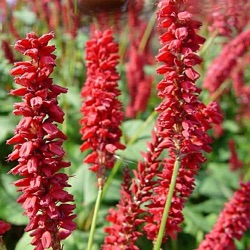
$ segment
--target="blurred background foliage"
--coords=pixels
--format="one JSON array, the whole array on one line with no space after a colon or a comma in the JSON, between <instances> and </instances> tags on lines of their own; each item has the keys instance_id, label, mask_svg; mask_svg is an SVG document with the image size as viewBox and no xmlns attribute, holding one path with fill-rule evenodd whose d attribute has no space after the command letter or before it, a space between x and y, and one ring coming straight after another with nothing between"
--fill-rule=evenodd
<instances>
[{"instance_id":1,"label":"blurred background foliage","mask_svg":"<svg viewBox=\"0 0 250 250\"><path fill-rule=\"evenodd\" d=\"M67 134L68 138L64 145L66 156L71 163L71 168L65 170L71 177L70 182L72 186L69 191L75 196L77 219L77 229L64 243L64 250L84 250L86 246L97 192L96 177L82 161L86 154L80 152L81 139L79 131L80 108L81 104L80 91L84 83L85 77L84 47L89 35L91 22L97 22L90 14L82 13L78 1L72 1L73 9L65 2L68 23L60 16L66 14L57 9L53 14L55 18L54 30L56 35L53 42L56 46L57 66L53 74L54 82L68 88L68 93L60 98L60 103L65 113L65 121L62 127L63 132ZM210 231L216 219L224 204L238 187L241 179L250 180L250 163L249 144L250 132L249 119L245 119L240 122L235 119L238 109L236 97L229 86L227 91L221 96L220 101L224 116L223 128L224 133L214 139L212 154L207 155L208 160L203 166L196 179L196 187L184 210L185 220L183 227L183 232L178 235L177 241L169 240L162 249L181 250L195 249L206 233ZM8 71L14 67L5 56L4 51L0 49L0 218L12 224L12 229L3 236L8 250L34 249L29 245L30 241L28 233L22 233L28 220L23 214L22 208L16 202L18 195L12 183L17 177L7 174L14 163L6 162L7 155L11 152L12 147L6 145L6 140L12 136L15 126L19 122L19 117L15 117L12 112L14 102L20 100L9 95L9 90L16 87ZM146 75L151 75L153 79L152 93L145 112L137 114L136 118L126 119L122 125L123 141L127 146L126 150L117 153L117 160L120 167L113 179L109 189L102 203L98 219L93 250L98 250L103 242L104 234L103 228L108 223L104 220L109 208L116 205L119 200L119 191L123 166L127 165L132 169L136 167L137 162L141 157L140 152L147 150L145 142L149 140L156 116L153 112L159 101L156 95L155 86L160 79L155 73L156 63L144 67ZM14 61L23 60L19 54L13 51L13 46L18 37L25 37L27 32L33 31L40 35L51 30L42 9L33 10L39 1L28 1L18 0L5 2L8 4L7 13L0 9L0 41L7 40L14 55ZM122 61L118 69L121 75L120 87L122 91L120 98L126 108L128 104L129 96L127 88L125 68L127 58L125 56L129 43L128 13L121 13L119 26L124 28L117 29L116 38L119 43ZM211 62L219 53L224 41L222 37L215 37L203 54L204 62L199 70L201 77L198 83L201 86L205 73ZM229 169L230 152L228 146L229 139L234 139L238 154L243 164L242 168L233 172ZM154 14L154 4L148 0L141 15L147 22ZM158 49L157 30L152 30L153 38L150 43L152 56L156 54ZM248 232L242 241L237 243L237 249L246 250L250 242L250 232ZM145 239L139 239L138 244L143 250L152 249L152 244ZM71 17L76 14L80 19L77 29L73 35L74 21ZM203 90L201 97L206 104L209 100L209 94ZM205 23L201 33L205 36L210 36ZM246 69L245 74L246 83L250 81L250 70ZM52 8L55 1L49 1ZM9 27L14 26L14 31Z\"/></svg>"}]
</instances>

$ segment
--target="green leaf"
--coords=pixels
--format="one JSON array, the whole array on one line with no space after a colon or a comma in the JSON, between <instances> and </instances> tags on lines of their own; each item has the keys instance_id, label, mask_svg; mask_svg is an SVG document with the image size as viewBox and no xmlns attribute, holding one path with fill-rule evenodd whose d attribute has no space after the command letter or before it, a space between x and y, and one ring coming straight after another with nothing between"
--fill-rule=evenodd
<instances>
[{"instance_id":1,"label":"green leaf","mask_svg":"<svg viewBox=\"0 0 250 250\"><path fill-rule=\"evenodd\" d=\"M17 192L15 187L12 183L16 180L13 176L4 174L1 174L0 181L1 184L0 189L0 198L1 196L0 203L0 218L1 218L10 223L14 225L25 225L28 223L28 219L26 216L22 215L24 211L20 204L17 203L16 200L20 194L20 193Z\"/></svg>"},{"instance_id":2,"label":"green leaf","mask_svg":"<svg viewBox=\"0 0 250 250\"><path fill-rule=\"evenodd\" d=\"M122 125L122 127L124 135L127 139L128 140L136 136L136 139L149 138L151 137L151 132L153 128L154 124L154 122L153 121L144 127L144 125L145 121L141 120L138 120L134 119L136 120L131 120L125 121Z\"/></svg>"},{"instance_id":3,"label":"green leaf","mask_svg":"<svg viewBox=\"0 0 250 250\"><path fill-rule=\"evenodd\" d=\"M32 240L32 238L28 235L30 234L25 232L21 238L18 242L15 248L15 250L25 249L26 250L33 250L34 248L35 247L30 244Z\"/></svg>"},{"instance_id":4,"label":"green leaf","mask_svg":"<svg viewBox=\"0 0 250 250\"><path fill-rule=\"evenodd\" d=\"M185 228L185 232L191 233L195 234L198 230L209 231L210 228L206 221L205 222L203 215L199 213L194 211L188 207L186 206L183 210L183 215L184 213L186 227Z\"/></svg>"},{"instance_id":5,"label":"green leaf","mask_svg":"<svg viewBox=\"0 0 250 250\"><path fill-rule=\"evenodd\" d=\"M197 192L202 195L206 196L220 199L221 198L228 199L232 196L233 192L233 189L237 189L239 185L239 174L236 173L229 170L228 164L213 163L209 163L206 172L207 174L202 176L203 180L198 178L196 191Z\"/></svg>"},{"instance_id":6,"label":"green leaf","mask_svg":"<svg viewBox=\"0 0 250 250\"><path fill-rule=\"evenodd\" d=\"M199 213L214 213L212 212L218 213L220 211L224 204L224 200L220 199L210 199L208 200L207 200L198 204L192 205L192 210Z\"/></svg>"},{"instance_id":7,"label":"green leaf","mask_svg":"<svg viewBox=\"0 0 250 250\"><path fill-rule=\"evenodd\" d=\"M14 117L6 116L1 116L0 119L1 128L0 135L0 142L1 142L5 141L8 136L13 134L14 129L16 124L16 119Z\"/></svg>"}]
</instances>

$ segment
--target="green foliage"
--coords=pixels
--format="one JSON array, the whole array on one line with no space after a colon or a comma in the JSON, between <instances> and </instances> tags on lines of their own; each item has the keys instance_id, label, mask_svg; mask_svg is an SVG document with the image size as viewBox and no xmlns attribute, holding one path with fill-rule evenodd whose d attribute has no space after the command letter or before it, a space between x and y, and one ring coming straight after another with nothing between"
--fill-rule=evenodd
<instances>
[{"instance_id":1,"label":"green foliage","mask_svg":"<svg viewBox=\"0 0 250 250\"><path fill-rule=\"evenodd\" d=\"M187 202L183 212L185 219L183 230L178 236L176 241L170 240L164 245L162 249L181 250L190 250L196 248L207 232L211 230L218 216L224 205L238 188L242 175L245 181L250 179L250 168L249 141L250 133L249 118L239 121L235 119L238 112L239 105L229 83L226 94L221 97L220 103L224 116L223 128L225 133L220 137L214 138L212 153L207 155L208 161L203 165L196 178L196 187L191 197ZM60 128L69 137L64 146L67 160L71 161L71 167L64 171L71 176L69 191L75 198L77 219L76 217L77 230L63 242L65 250L81 250L86 249L93 212L94 205L98 191L96 180L96 175L88 170L88 165L82 162L84 158L89 152L80 153L81 137L79 132L80 126L79 121L81 117L81 101L80 92L86 78L86 67L84 59L85 45L89 35L89 24L79 29L76 38L72 39L68 33L63 31L61 26L55 30L56 38L52 41L56 45L57 65L55 71L52 75L54 82L68 88L68 93L59 97L60 105L65 113L65 122ZM111 206L115 208L120 198L120 188L122 177L122 166L128 166L131 170L136 168L138 160L142 160L141 152L148 150L146 142L150 140L156 117L154 109L160 101L156 94L155 85L161 79L156 73L156 65L145 65L145 73L153 77L152 91L147 110L143 113L137 115L136 119L125 119L122 125L122 143L126 144L126 149L117 151L118 169L102 202L98 217L96 233L92 250L99 250L105 235L103 228L108 225L105 219ZM9 96L9 90L16 87L12 78L9 74L9 70L13 68L4 57L2 50L0 50L0 162L0 218L12 224L12 231L17 230L15 226L26 226L28 221L21 206L16 201L19 195L12 183L19 178L6 173L16 164L6 162L6 158L13 148L6 145L6 140L12 136L16 125L20 119L12 114L13 104L21 99ZM27 6L20 1L18 8L13 12L18 30L22 36L34 29L39 35L48 31L47 25ZM118 69L121 75L121 79L119 83L121 90L121 95L120 99L126 108L129 101L129 97L125 71L125 52L129 43L127 39L129 30L124 28L122 37L117 37L120 42L122 62ZM205 63L197 70L202 73L198 84L201 88L206 71L214 58L218 55L221 50L224 39L216 37L206 51L201 52ZM233 172L229 170L229 162L230 154L227 143L230 138L236 142L238 154L244 165L243 169ZM27 232L18 236L18 242L14 249L9 239L6 243L9 250L34 249L30 244L31 238ZM236 243L238 250L245 250L250 244L250 232L247 232L242 241ZM138 246L144 250L152 250L152 242L141 236L138 240ZM9 40L12 49L16 39L6 30L0 33L0 42L4 39ZM204 90L201 95L203 102L208 103L211 96ZM244 77L249 83L250 77L250 72L249 67ZM158 46L156 38L152 47L152 53ZM14 53L15 59L19 60L20 55ZM165 151L162 157L168 156ZM147 0L148 4L152 4L152 1Z\"/></svg>"}]
</instances>

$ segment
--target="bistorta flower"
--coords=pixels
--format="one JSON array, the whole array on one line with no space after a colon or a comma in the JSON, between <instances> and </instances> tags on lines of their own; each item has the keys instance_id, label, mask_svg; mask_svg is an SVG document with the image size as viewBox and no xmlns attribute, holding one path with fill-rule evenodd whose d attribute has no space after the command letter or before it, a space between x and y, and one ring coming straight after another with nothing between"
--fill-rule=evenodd
<instances>
[{"instance_id":1,"label":"bistorta flower","mask_svg":"<svg viewBox=\"0 0 250 250\"><path fill-rule=\"evenodd\" d=\"M83 99L81 110L83 116L80 121L81 127L80 133L82 134L83 143L80 149L84 151L88 149L92 149L92 152L84 160L85 163L93 164L89 168L96 173L97 177L101 182L100 185L103 185L106 169L110 169L113 167L115 160L115 151L119 149L124 149L124 146L120 143L121 131L119 127L123 119L123 114L121 110L122 104L117 98L120 94L117 82L120 78L116 68L119 59L118 50L118 45L114 40L112 30L108 29L103 32L98 30L94 30L91 38L86 44L87 78L81 92L81 96Z\"/></svg>"},{"instance_id":2,"label":"bistorta flower","mask_svg":"<svg viewBox=\"0 0 250 250\"><path fill-rule=\"evenodd\" d=\"M110 209L106 220L112 224L104 229L107 234L104 241L103 250L111 249L113 250L124 249L128 250L132 249L137 250L136 242L141 233L139 228L144 220L139 217L146 212L140 207L151 198L152 187L154 186L156 182L155 177L159 171L160 163L159 157L163 149L164 148L159 147L163 139L158 136L159 132L159 128L156 124L152 132L151 141L147 143L147 152L142 152L143 160L138 162L137 168L134 172L136 178L131 180L128 176L127 170L124 175L124 182L121 189L121 197L116 209Z\"/></svg>"},{"instance_id":3,"label":"bistorta flower","mask_svg":"<svg viewBox=\"0 0 250 250\"><path fill-rule=\"evenodd\" d=\"M149 239L156 240L161 222L166 200L169 194L170 185L176 163L179 162L180 167L178 172L171 204L169 211L164 234L163 241L165 241L168 237L175 238L177 232L181 231L181 224L183 220L182 210L186 201L193 191L195 184L195 176L201 165L206 160L203 155L203 151L208 152L212 151L210 145L212 140L207 131L212 128L212 123L219 123L222 118L219 112L216 103L211 103L207 106L198 99L201 90L196 86L195 82L199 77L199 73L194 70L194 66L199 64L203 61L196 53L204 42L206 40L197 34L198 30L201 26L201 22L194 19L192 14L189 10L189 1L183 0L163 0L158 3L157 20L158 18L158 26L166 31L160 37L160 41L161 47L156 59L163 64L156 70L165 77L157 84L158 96L163 100L156 109L159 113L158 124L160 131L159 135L162 139L161 144L157 147L166 149L168 152L168 157L163 160L161 164L162 168L161 172L157 174L157 182L152 188L152 195L146 206L148 210L143 219L145 224L143 228Z\"/></svg>"},{"instance_id":4,"label":"bistorta flower","mask_svg":"<svg viewBox=\"0 0 250 250\"><path fill-rule=\"evenodd\" d=\"M8 156L8 160L13 161L18 160L18 165L9 171L15 175L19 174L22 178L14 182L14 184L22 194L17 200L25 210L24 214L29 217L29 222L25 229L33 238L31 244L35 246L35 250L47 249L51 247L55 250L62 250L61 241L70 235L76 226L73 220L76 216L72 213L75 207L73 203L73 196L63 189L70 186L67 181L69 177L64 173L58 171L71 165L62 159L65 153L62 147L62 142L68 137L58 128L57 123L63 123L64 117L64 113L58 104L57 98L59 94L67 92L67 89L55 84L50 76L56 64L55 61L56 56L52 54L56 49L54 45L48 45L49 41L54 37L53 31L39 37L33 33L28 33L25 39L22 39L16 42L15 49L32 60L26 61L16 62L10 74L15 77L15 83L21 86L21 88L11 90L9 94L22 97L22 102L18 102L14 104L14 115L19 115L23 117L15 129L15 135L7 141L7 144L15 144L13 152Z\"/></svg>"},{"instance_id":5,"label":"bistorta flower","mask_svg":"<svg viewBox=\"0 0 250 250\"><path fill-rule=\"evenodd\" d=\"M148 152L143 154L143 161L138 163L137 169L134 173L136 178L132 183L125 201L127 207L120 201L117 210L112 210L107 219L113 224L105 230L110 234L106 238L110 244L113 239L113 246L117 246L116 241L121 242L128 237L133 240L135 248L135 242L139 235L138 226L143 226L143 230L149 239L155 241L158 234L164 208L169 189L174 167L176 161L180 161L180 166L164 235L164 241L169 237L176 238L176 233L181 230L180 225L183 221L182 210L185 202L190 195L195 185L194 178L202 163L206 160L202 153L211 151L210 144L212 140L207 133L214 123L220 123L222 117L215 102L206 106L198 98L201 90L195 85L195 81L199 78L199 74L192 68L203 61L196 53L200 46L205 40L196 33L202 23L193 19L192 14L185 9L184 0L165 0L159 2L157 15L159 28L166 29L165 33L161 35L160 40L162 46L156 59L164 64L158 68L157 72L164 75L164 79L157 85L158 96L164 100L156 109L159 113L152 140L148 145ZM116 233L122 230L116 221L127 227L126 235L120 235ZM159 157L164 150L168 150L168 157L160 161ZM137 230L136 238L130 237ZM129 216L119 216L129 212ZM127 247L122 244L123 249Z\"/></svg>"},{"instance_id":6,"label":"bistorta flower","mask_svg":"<svg viewBox=\"0 0 250 250\"><path fill-rule=\"evenodd\" d=\"M242 183L239 189L235 192L233 196L228 203L226 203L223 210L220 214L211 232L207 234L205 238L200 244L197 250L236 250L235 240L241 240L244 234L250 227L250 182L246 183Z\"/></svg>"},{"instance_id":7,"label":"bistorta flower","mask_svg":"<svg viewBox=\"0 0 250 250\"><path fill-rule=\"evenodd\" d=\"M230 74L236 65L240 57L244 56L247 52L250 45L249 34L250 36L250 29L244 31L237 36L225 45L224 46L221 52L215 59L211 64L211 65L208 69L206 76L203 83L203 87L209 91L212 95L220 86L230 75Z\"/></svg>"}]
</instances>

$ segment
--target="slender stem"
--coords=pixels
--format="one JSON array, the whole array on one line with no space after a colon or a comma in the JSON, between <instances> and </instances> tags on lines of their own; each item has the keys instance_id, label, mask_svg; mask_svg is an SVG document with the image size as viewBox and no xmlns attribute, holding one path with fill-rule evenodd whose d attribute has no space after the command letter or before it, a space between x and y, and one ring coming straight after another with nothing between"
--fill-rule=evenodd
<instances>
[{"instance_id":1,"label":"slender stem","mask_svg":"<svg viewBox=\"0 0 250 250\"><path fill-rule=\"evenodd\" d=\"M165 205L161 222L159 231L157 237L154 247L154 250L160 250L161 248L162 240L164 235L166 224L168 217L169 212L175 188L177 178L179 169L180 167L180 159L178 158L176 158L174 165L173 174L172 176L168 194L167 197Z\"/></svg>"},{"instance_id":2,"label":"slender stem","mask_svg":"<svg viewBox=\"0 0 250 250\"><path fill-rule=\"evenodd\" d=\"M200 56L203 56L207 51L213 43L218 34L218 32L216 31L212 33L212 34L208 39L202 48L199 53Z\"/></svg>"},{"instance_id":3,"label":"slender stem","mask_svg":"<svg viewBox=\"0 0 250 250\"><path fill-rule=\"evenodd\" d=\"M98 213L100 206L101 202L102 192L103 190L102 185L98 185L99 187L97 198L96 200L94 212L91 226L90 233L89 237L88 242L87 250L91 250L92 249L93 239L94 241L94 236L96 225ZM98 180L98 183L102 181L103 180Z\"/></svg>"},{"instance_id":4,"label":"slender stem","mask_svg":"<svg viewBox=\"0 0 250 250\"><path fill-rule=\"evenodd\" d=\"M155 112L154 110L148 117L145 121L137 130L133 137L128 141L127 145L131 145L137 140L140 135L144 130L154 119L157 114L156 110Z\"/></svg>"},{"instance_id":5,"label":"slender stem","mask_svg":"<svg viewBox=\"0 0 250 250\"><path fill-rule=\"evenodd\" d=\"M149 21L145 31L139 45L139 50L138 48L139 53L142 53L144 50L146 46L151 33L155 24L156 16L155 12L154 12L151 17Z\"/></svg>"},{"instance_id":6,"label":"slender stem","mask_svg":"<svg viewBox=\"0 0 250 250\"><path fill-rule=\"evenodd\" d=\"M210 101L214 101L219 97L220 97L226 88L230 85L230 81L226 81L220 85L217 89L210 97Z\"/></svg>"}]
</instances>

